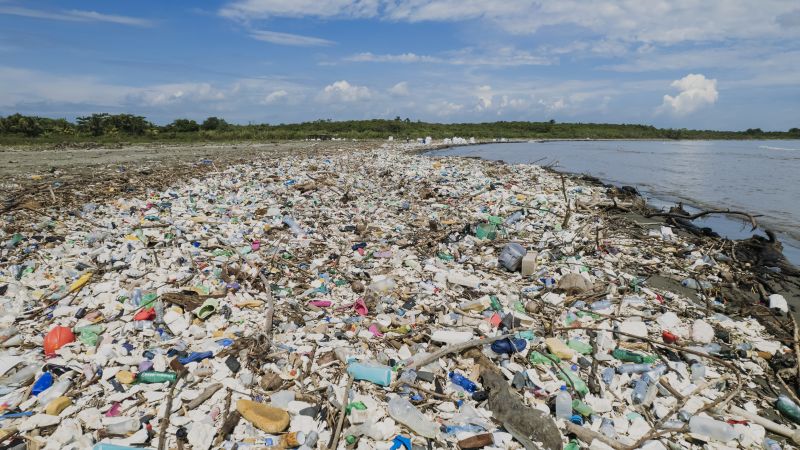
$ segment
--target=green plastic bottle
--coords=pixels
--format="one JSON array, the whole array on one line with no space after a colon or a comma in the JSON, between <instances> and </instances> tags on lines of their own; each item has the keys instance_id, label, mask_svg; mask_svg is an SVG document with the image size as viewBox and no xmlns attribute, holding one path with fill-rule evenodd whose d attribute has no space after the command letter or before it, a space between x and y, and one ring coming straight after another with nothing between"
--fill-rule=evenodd
<instances>
[{"instance_id":1,"label":"green plastic bottle","mask_svg":"<svg viewBox=\"0 0 800 450\"><path fill-rule=\"evenodd\" d=\"M589 392L588 388L585 382L581 379L579 375L572 371L569 366L564 367L562 364L562 370L557 370L556 372L558 377L569 385L569 380L576 391L583 396L587 395Z\"/></svg>"},{"instance_id":2,"label":"green plastic bottle","mask_svg":"<svg viewBox=\"0 0 800 450\"><path fill-rule=\"evenodd\" d=\"M780 413L788 418L795 423L800 424L800 407L787 397L782 395L777 398L776 407Z\"/></svg>"},{"instance_id":3,"label":"green plastic bottle","mask_svg":"<svg viewBox=\"0 0 800 450\"><path fill-rule=\"evenodd\" d=\"M580 414L582 416L587 417L591 416L594 412L592 408L588 405L579 399L573 399L572 406L573 410Z\"/></svg>"},{"instance_id":4,"label":"green plastic bottle","mask_svg":"<svg viewBox=\"0 0 800 450\"><path fill-rule=\"evenodd\" d=\"M592 353L592 346L586 343L579 340L571 339L566 342L568 347L574 350L579 353L584 355Z\"/></svg>"},{"instance_id":5,"label":"green plastic bottle","mask_svg":"<svg viewBox=\"0 0 800 450\"><path fill-rule=\"evenodd\" d=\"M580 450L580 445L578 441L574 439L567 444L563 447L563 450Z\"/></svg>"},{"instance_id":6,"label":"green plastic bottle","mask_svg":"<svg viewBox=\"0 0 800 450\"><path fill-rule=\"evenodd\" d=\"M494 295L493 294L490 298L491 306L490 306L492 310L496 311L500 311L504 310L502 305L499 301L498 297Z\"/></svg>"},{"instance_id":7,"label":"green plastic bottle","mask_svg":"<svg viewBox=\"0 0 800 450\"><path fill-rule=\"evenodd\" d=\"M175 382L177 379L177 373L173 372L145 371L147 372L142 372L137 375L137 381L141 383L145 383L149 384L152 383Z\"/></svg>"},{"instance_id":8,"label":"green plastic bottle","mask_svg":"<svg viewBox=\"0 0 800 450\"><path fill-rule=\"evenodd\" d=\"M549 355L552 359L548 358L540 352L536 351L532 351L529 355L529 360L532 364L537 365L543 364L546 365L554 365L554 360L558 363L561 359L554 355Z\"/></svg>"},{"instance_id":9,"label":"green plastic bottle","mask_svg":"<svg viewBox=\"0 0 800 450\"><path fill-rule=\"evenodd\" d=\"M649 355L643 355L623 349L617 348L612 351L611 354L614 358L624 362L628 362L640 364L650 364L654 363L657 359L657 357Z\"/></svg>"}]
</instances>

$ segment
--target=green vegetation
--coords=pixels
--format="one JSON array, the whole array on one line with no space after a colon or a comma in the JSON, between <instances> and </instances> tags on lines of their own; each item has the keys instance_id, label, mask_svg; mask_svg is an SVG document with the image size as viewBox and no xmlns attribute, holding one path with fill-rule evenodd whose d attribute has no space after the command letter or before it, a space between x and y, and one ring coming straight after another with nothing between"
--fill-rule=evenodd
<instances>
[{"instance_id":1,"label":"green vegetation","mask_svg":"<svg viewBox=\"0 0 800 450\"><path fill-rule=\"evenodd\" d=\"M78 118L74 123L61 119L46 118L16 114L0 118L0 144L72 143L87 142L109 143L124 142L149 142L254 141L305 139L309 138L382 139L392 136L399 140L422 138L429 135L435 139L457 136L482 140L498 138L517 139L791 139L800 139L800 128L793 128L786 132L766 132L756 127L743 131L727 131L672 129L661 129L646 125L624 124L558 123L552 120L545 122L507 122L442 124L413 121L408 119L343 121L319 120L305 123L272 125L266 124L234 125L218 117L210 117L200 123L190 119L178 119L164 126L153 124L144 117L128 114L113 114L101 113Z\"/></svg>"}]
</instances>

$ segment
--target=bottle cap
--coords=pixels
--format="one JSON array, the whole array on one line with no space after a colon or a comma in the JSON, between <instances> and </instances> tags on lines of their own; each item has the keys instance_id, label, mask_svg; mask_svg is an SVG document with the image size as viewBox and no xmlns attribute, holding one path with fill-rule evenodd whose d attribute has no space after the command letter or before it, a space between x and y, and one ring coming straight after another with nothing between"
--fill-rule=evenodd
<instances>
[{"instance_id":1,"label":"bottle cap","mask_svg":"<svg viewBox=\"0 0 800 450\"><path fill-rule=\"evenodd\" d=\"M560 388L561 391L565 391L567 390L567 386L566 385L562 385Z\"/></svg>"}]
</instances>

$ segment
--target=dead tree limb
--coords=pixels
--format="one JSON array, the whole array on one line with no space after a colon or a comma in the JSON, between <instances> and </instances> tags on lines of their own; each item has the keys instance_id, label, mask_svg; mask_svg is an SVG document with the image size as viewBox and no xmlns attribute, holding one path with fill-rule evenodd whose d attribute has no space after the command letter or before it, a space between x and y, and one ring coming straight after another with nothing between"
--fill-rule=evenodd
<instances>
[{"instance_id":1,"label":"dead tree limb","mask_svg":"<svg viewBox=\"0 0 800 450\"><path fill-rule=\"evenodd\" d=\"M753 215L745 212L737 211L733 211L729 209L725 210L712 210L704 211L694 214L687 215L665 212L648 212L643 215L648 218L653 217L660 217L689 220L690 221L702 217L715 214L738 216L744 217L748 219L752 226L752 231L759 227L755 218L761 215Z\"/></svg>"}]
</instances>

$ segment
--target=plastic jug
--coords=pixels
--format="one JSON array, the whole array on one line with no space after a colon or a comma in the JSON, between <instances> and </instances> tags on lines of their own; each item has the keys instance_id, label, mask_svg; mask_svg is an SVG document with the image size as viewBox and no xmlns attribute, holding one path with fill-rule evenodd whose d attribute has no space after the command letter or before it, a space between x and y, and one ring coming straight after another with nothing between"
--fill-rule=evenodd
<instances>
[{"instance_id":1,"label":"plastic jug","mask_svg":"<svg viewBox=\"0 0 800 450\"><path fill-rule=\"evenodd\" d=\"M436 423L425 416L413 405L407 400L399 396L395 396L388 402L388 413L392 418L408 427L416 433L424 437L431 438L436 436L438 429Z\"/></svg>"}]
</instances>

